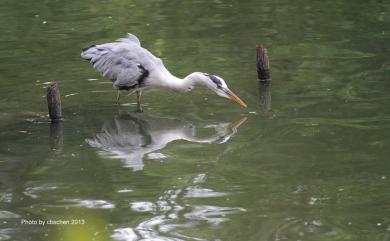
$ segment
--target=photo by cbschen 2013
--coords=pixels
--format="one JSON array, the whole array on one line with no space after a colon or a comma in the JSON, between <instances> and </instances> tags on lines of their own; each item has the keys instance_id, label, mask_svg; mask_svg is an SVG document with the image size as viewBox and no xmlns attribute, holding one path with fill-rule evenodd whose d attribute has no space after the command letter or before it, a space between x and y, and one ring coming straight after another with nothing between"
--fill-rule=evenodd
<instances>
[{"instance_id":1,"label":"photo by cbschen 2013","mask_svg":"<svg viewBox=\"0 0 390 241\"><path fill-rule=\"evenodd\" d=\"M15 1L5 0L0 9L0 223L0 240L47 241L265 241L361 241L390 240L389 202L390 181L390 124L390 57L390 2L386 1L229 1L126 0L108 1Z\"/></svg>"}]
</instances>

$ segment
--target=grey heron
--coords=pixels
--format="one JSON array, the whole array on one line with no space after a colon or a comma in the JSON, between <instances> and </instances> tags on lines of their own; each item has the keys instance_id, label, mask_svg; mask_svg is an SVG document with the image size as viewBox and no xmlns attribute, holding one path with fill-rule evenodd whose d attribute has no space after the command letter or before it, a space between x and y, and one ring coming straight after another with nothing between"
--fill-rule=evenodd
<instances>
[{"instance_id":1,"label":"grey heron","mask_svg":"<svg viewBox=\"0 0 390 241\"><path fill-rule=\"evenodd\" d=\"M92 45L82 49L81 56L83 59L87 60L105 77L113 81L113 85L114 89L118 90L117 103L119 103L120 91L125 90L132 91L137 93L137 107L141 111L141 95L143 91L156 89L167 90L171 90L179 92L186 92L191 91L195 84L204 85L220 96L230 99L242 107L246 107L246 104L236 95L230 90L224 80L218 76L200 72L194 72L182 79L174 76L166 69L161 59L156 57L146 49L142 47L140 41L135 35L128 33L126 37L119 39L115 42L97 45Z\"/></svg>"}]
</instances>

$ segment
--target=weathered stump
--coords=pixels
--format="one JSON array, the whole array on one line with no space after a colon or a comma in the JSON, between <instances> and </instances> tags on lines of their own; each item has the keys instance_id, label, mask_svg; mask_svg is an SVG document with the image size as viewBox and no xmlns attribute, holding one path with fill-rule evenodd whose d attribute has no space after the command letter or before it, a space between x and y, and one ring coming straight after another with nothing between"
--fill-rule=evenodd
<instances>
[{"instance_id":1,"label":"weathered stump","mask_svg":"<svg viewBox=\"0 0 390 241\"><path fill-rule=\"evenodd\" d=\"M261 44L258 44L256 47L256 57L257 67L258 79L262 82L270 82L271 80L270 73L270 69L268 56L268 52L266 48Z\"/></svg>"},{"instance_id":2,"label":"weathered stump","mask_svg":"<svg viewBox=\"0 0 390 241\"><path fill-rule=\"evenodd\" d=\"M62 117L61 101L60 96L59 88L57 83L51 83L47 88L47 99L49 115L52 122L54 122L61 121Z\"/></svg>"}]
</instances>

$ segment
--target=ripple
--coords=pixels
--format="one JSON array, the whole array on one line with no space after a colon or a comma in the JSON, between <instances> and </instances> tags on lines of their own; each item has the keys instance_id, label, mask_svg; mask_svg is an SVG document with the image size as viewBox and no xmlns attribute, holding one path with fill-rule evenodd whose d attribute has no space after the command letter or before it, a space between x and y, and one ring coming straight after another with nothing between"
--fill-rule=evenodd
<instances>
[{"instance_id":1,"label":"ripple","mask_svg":"<svg viewBox=\"0 0 390 241\"><path fill-rule=\"evenodd\" d=\"M199 174L194 178L193 183L196 184L204 183L206 180L207 175L205 173L201 173Z\"/></svg>"},{"instance_id":2,"label":"ripple","mask_svg":"<svg viewBox=\"0 0 390 241\"><path fill-rule=\"evenodd\" d=\"M0 210L0 219L5 219L18 218L21 217L17 214L15 214L13 213L8 211L4 211Z\"/></svg>"},{"instance_id":3,"label":"ripple","mask_svg":"<svg viewBox=\"0 0 390 241\"><path fill-rule=\"evenodd\" d=\"M112 238L119 241L134 241L138 239L138 237L135 232L134 232L132 228L119 228L114 230L114 234L111 235Z\"/></svg>"},{"instance_id":4,"label":"ripple","mask_svg":"<svg viewBox=\"0 0 390 241\"><path fill-rule=\"evenodd\" d=\"M156 241L182 241L182 239L174 238L163 236L157 231L162 224L167 221L164 215L160 215L152 218L141 223L137 226L136 230L140 235L143 239L141 240Z\"/></svg>"},{"instance_id":5,"label":"ripple","mask_svg":"<svg viewBox=\"0 0 390 241\"><path fill-rule=\"evenodd\" d=\"M310 197L309 204L309 205L313 205L318 204L316 203L322 204L322 202L327 200L330 198L323 197L325 198L314 197Z\"/></svg>"},{"instance_id":6,"label":"ripple","mask_svg":"<svg viewBox=\"0 0 390 241\"><path fill-rule=\"evenodd\" d=\"M54 190L58 188L59 187L52 185L48 184L44 184L40 186L31 187L27 187L23 193L25 195L35 199L39 197L39 195L38 194L45 191Z\"/></svg>"},{"instance_id":7,"label":"ripple","mask_svg":"<svg viewBox=\"0 0 390 241\"><path fill-rule=\"evenodd\" d=\"M65 202L72 202L76 203L71 206L77 207L81 207L99 209L110 209L115 208L115 205L111 203L104 200L85 200L75 199L71 199L69 200L65 200Z\"/></svg>"},{"instance_id":8,"label":"ripple","mask_svg":"<svg viewBox=\"0 0 390 241\"><path fill-rule=\"evenodd\" d=\"M11 238L10 234L14 232L15 232L15 230L8 228L4 228L6 229L0 229L0 240L10 240Z\"/></svg>"},{"instance_id":9,"label":"ripple","mask_svg":"<svg viewBox=\"0 0 390 241\"><path fill-rule=\"evenodd\" d=\"M117 191L118 193L122 193L133 192L133 190L131 189L122 189Z\"/></svg>"},{"instance_id":10,"label":"ripple","mask_svg":"<svg viewBox=\"0 0 390 241\"><path fill-rule=\"evenodd\" d=\"M190 186L185 189L168 189L153 202L147 201L138 201L130 203L132 211L147 213L151 216L138 223L136 226L123 228L115 229L111 237L116 240L123 241L131 240L166 241L195 240L207 240L202 237L197 236L186 236L186 230L191 230L206 223L210 225L216 226L229 220L228 215L246 211L246 209L237 207L224 207L208 205L196 205L182 204L186 198L201 197L212 197L228 195L228 193L216 192L210 189ZM207 175L202 172L194 178L192 183L197 184L204 183Z\"/></svg>"},{"instance_id":11,"label":"ripple","mask_svg":"<svg viewBox=\"0 0 390 241\"><path fill-rule=\"evenodd\" d=\"M185 195L186 198L204 198L215 197L219 197L229 195L228 193L220 192L216 192L211 189L201 188L196 188L190 187L186 189L187 191Z\"/></svg>"},{"instance_id":12,"label":"ripple","mask_svg":"<svg viewBox=\"0 0 390 241\"><path fill-rule=\"evenodd\" d=\"M189 230L201 224L202 220L210 224L214 225L218 225L228 220L227 215L245 211L243 208L231 207L222 207L206 205L193 206L191 212L182 215L179 211L184 210L182 209L171 208L168 210L160 209L160 206L168 205L173 203L167 202L164 204L154 204L151 202L134 202L132 205L132 209L137 211L146 212L153 211L157 212L157 215L149 218L141 222L134 228L130 228L132 227L115 229L111 237L116 240L123 241L143 240L168 241L193 240L207 240L199 237L190 237L180 233L180 230L185 229ZM184 215L185 219L181 219Z\"/></svg>"},{"instance_id":13,"label":"ripple","mask_svg":"<svg viewBox=\"0 0 390 241\"><path fill-rule=\"evenodd\" d=\"M173 224L161 225L159 229L162 232L167 233L171 231L173 231L179 228L186 228L186 229L195 227L196 225L196 223L194 222L187 222L189 223Z\"/></svg>"},{"instance_id":14,"label":"ripple","mask_svg":"<svg viewBox=\"0 0 390 241\"><path fill-rule=\"evenodd\" d=\"M160 200L155 203L149 202L135 202L131 203L131 209L137 212L145 212L164 211L168 211L173 209L176 210L180 210L183 208L168 202L164 200Z\"/></svg>"},{"instance_id":15,"label":"ripple","mask_svg":"<svg viewBox=\"0 0 390 241\"><path fill-rule=\"evenodd\" d=\"M0 202L10 203L11 202L13 197L12 193L0 193Z\"/></svg>"},{"instance_id":16,"label":"ripple","mask_svg":"<svg viewBox=\"0 0 390 241\"><path fill-rule=\"evenodd\" d=\"M71 93L64 96L66 97L70 97L71 96L78 95L80 93Z\"/></svg>"},{"instance_id":17,"label":"ripple","mask_svg":"<svg viewBox=\"0 0 390 241\"><path fill-rule=\"evenodd\" d=\"M311 236L314 240L316 237L329 237L334 236L339 234L343 235L343 230L339 229L331 224L324 223L320 220L305 221L292 218L293 219L286 220L286 222L282 224L274 231L273 236L273 240L297 240L304 236L307 237Z\"/></svg>"},{"instance_id":18,"label":"ripple","mask_svg":"<svg viewBox=\"0 0 390 241\"><path fill-rule=\"evenodd\" d=\"M150 202L134 202L130 204L132 205L131 206L132 210L139 212L148 212L155 211L157 209L156 205Z\"/></svg>"},{"instance_id":19,"label":"ripple","mask_svg":"<svg viewBox=\"0 0 390 241\"><path fill-rule=\"evenodd\" d=\"M168 157L168 156L162 153L149 153L147 156L149 159L154 160L164 159Z\"/></svg>"},{"instance_id":20,"label":"ripple","mask_svg":"<svg viewBox=\"0 0 390 241\"><path fill-rule=\"evenodd\" d=\"M223 207L204 205L197 205L199 206L194 206L192 212L184 214L184 217L192 220L196 220L207 221L207 223L215 225L219 225L219 224L228 220L230 220L224 216L229 214L233 214L238 212L242 212L246 211L246 210L242 208L228 207Z\"/></svg>"}]
</instances>

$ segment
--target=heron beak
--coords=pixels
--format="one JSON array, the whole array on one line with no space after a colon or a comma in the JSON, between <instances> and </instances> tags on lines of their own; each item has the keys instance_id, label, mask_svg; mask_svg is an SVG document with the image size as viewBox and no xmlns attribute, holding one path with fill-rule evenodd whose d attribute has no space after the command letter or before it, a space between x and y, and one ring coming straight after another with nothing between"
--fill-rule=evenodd
<instances>
[{"instance_id":1,"label":"heron beak","mask_svg":"<svg viewBox=\"0 0 390 241\"><path fill-rule=\"evenodd\" d=\"M229 99L230 99L236 103L240 106L244 108L248 107L247 106L246 103L241 100L238 96L231 91L232 90L226 89L224 88L223 90Z\"/></svg>"}]
</instances>

